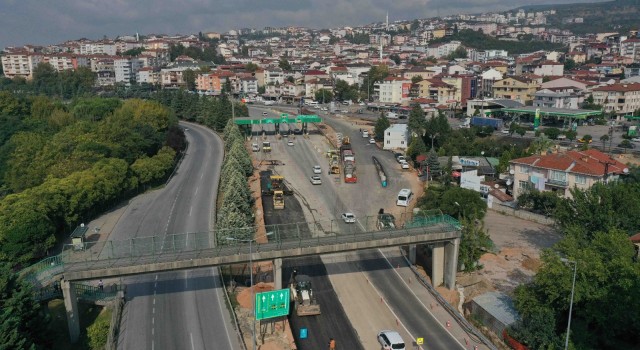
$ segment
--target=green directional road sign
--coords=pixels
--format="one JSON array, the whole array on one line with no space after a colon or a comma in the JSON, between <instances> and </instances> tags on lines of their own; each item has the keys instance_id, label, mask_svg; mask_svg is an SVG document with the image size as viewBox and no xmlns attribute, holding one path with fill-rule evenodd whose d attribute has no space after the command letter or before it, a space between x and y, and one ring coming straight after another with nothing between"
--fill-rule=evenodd
<instances>
[{"instance_id":1,"label":"green directional road sign","mask_svg":"<svg viewBox=\"0 0 640 350\"><path fill-rule=\"evenodd\" d=\"M290 289L281 289L272 291L259 293L255 294L255 316L256 320L260 320L289 315L290 305Z\"/></svg>"}]
</instances>

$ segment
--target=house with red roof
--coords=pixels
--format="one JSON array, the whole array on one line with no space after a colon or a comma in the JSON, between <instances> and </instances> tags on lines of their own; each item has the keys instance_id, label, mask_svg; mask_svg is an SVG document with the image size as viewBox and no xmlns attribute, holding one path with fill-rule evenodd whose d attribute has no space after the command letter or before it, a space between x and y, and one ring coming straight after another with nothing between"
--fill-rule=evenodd
<instances>
[{"instance_id":1,"label":"house with red roof","mask_svg":"<svg viewBox=\"0 0 640 350\"><path fill-rule=\"evenodd\" d=\"M598 182L616 181L622 175L628 173L628 166L606 154L594 149L582 151L570 151L545 155L534 155L522 158L510 160L510 168L513 172L514 181L513 194L516 200L521 194L531 190L548 191L557 192L561 197L571 198L570 189L575 188L586 190Z\"/></svg>"}]
</instances>

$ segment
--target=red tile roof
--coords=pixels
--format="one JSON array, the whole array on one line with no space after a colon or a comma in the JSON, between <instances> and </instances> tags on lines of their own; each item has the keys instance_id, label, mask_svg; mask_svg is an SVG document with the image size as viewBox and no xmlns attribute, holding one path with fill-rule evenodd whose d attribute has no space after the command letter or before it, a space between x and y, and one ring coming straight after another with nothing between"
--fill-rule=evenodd
<instances>
[{"instance_id":1,"label":"red tile roof","mask_svg":"<svg viewBox=\"0 0 640 350\"><path fill-rule=\"evenodd\" d=\"M547 169L564 171L593 176L603 177L605 172L605 168L608 164L607 174L621 174L627 166L624 164L599 151L592 149L582 151L571 151L543 156L537 155L511 160L511 162L518 164L526 164L534 167Z\"/></svg>"},{"instance_id":2,"label":"red tile roof","mask_svg":"<svg viewBox=\"0 0 640 350\"><path fill-rule=\"evenodd\" d=\"M636 91L640 91L640 83L617 83L619 84L615 84L598 87L593 89L593 91L610 91L623 92Z\"/></svg>"}]
</instances>

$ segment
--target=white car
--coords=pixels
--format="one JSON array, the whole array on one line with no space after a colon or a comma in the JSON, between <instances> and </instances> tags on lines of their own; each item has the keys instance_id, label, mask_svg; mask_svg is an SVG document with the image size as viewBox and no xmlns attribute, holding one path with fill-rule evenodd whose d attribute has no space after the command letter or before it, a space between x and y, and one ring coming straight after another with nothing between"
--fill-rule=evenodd
<instances>
[{"instance_id":1,"label":"white car","mask_svg":"<svg viewBox=\"0 0 640 350\"><path fill-rule=\"evenodd\" d=\"M376 142L374 138L370 138L369 141L370 144L375 144Z\"/></svg>"},{"instance_id":2,"label":"white car","mask_svg":"<svg viewBox=\"0 0 640 350\"><path fill-rule=\"evenodd\" d=\"M354 223L356 222L356 218L354 214L352 213L345 213L341 214L341 216L342 220L346 223Z\"/></svg>"},{"instance_id":3,"label":"white car","mask_svg":"<svg viewBox=\"0 0 640 350\"><path fill-rule=\"evenodd\" d=\"M328 111L328 108L326 107L322 107L321 110L324 111Z\"/></svg>"},{"instance_id":4,"label":"white car","mask_svg":"<svg viewBox=\"0 0 640 350\"><path fill-rule=\"evenodd\" d=\"M321 185L322 183L320 176L316 175L310 177L310 182L314 185Z\"/></svg>"},{"instance_id":5,"label":"white car","mask_svg":"<svg viewBox=\"0 0 640 350\"><path fill-rule=\"evenodd\" d=\"M401 163L400 161L401 168L404 169L409 169L410 167L408 162L404 161L402 161Z\"/></svg>"},{"instance_id":6,"label":"white car","mask_svg":"<svg viewBox=\"0 0 640 350\"><path fill-rule=\"evenodd\" d=\"M501 132L503 134L510 134L510 130L508 129L502 129Z\"/></svg>"},{"instance_id":7,"label":"white car","mask_svg":"<svg viewBox=\"0 0 640 350\"><path fill-rule=\"evenodd\" d=\"M405 345L403 340L398 332L390 330L384 330L378 333L377 338L379 342L384 350L405 350Z\"/></svg>"},{"instance_id":8,"label":"white car","mask_svg":"<svg viewBox=\"0 0 640 350\"><path fill-rule=\"evenodd\" d=\"M316 174L320 174L322 173L322 169L319 165L315 165L314 167L313 165L313 173Z\"/></svg>"},{"instance_id":9,"label":"white car","mask_svg":"<svg viewBox=\"0 0 640 350\"><path fill-rule=\"evenodd\" d=\"M364 102L360 102L359 105L359 106L363 106L366 104Z\"/></svg>"},{"instance_id":10,"label":"white car","mask_svg":"<svg viewBox=\"0 0 640 350\"><path fill-rule=\"evenodd\" d=\"M290 139L287 143L288 146L294 146L294 142L291 140Z\"/></svg>"},{"instance_id":11,"label":"white car","mask_svg":"<svg viewBox=\"0 0 640 350\"><path fill-rule=\"evenodd\" d=\"M633 142L640 142L640 137L635 137L631 139Z\"/></svg>"}]
</instances>

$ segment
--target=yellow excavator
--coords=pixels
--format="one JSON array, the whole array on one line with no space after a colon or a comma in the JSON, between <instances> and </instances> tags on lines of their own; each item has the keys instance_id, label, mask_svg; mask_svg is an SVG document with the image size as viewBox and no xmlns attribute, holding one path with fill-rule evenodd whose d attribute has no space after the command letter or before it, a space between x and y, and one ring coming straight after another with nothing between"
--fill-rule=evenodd
<instances>
[{"instance_id":1,"label":"yellow excavator","mask_svg":"<svg viewBox=\"0 0 640 350\"><path fill-rule=\"evenodd\" d=\"M263 195L273 195L273 201L274 209L285 209L284 195L292 195L294 191L288 190L284 182L284 177L277 175L271 175L269 184L266 191L263 191Z\"/></svg>"}]
</instances>

